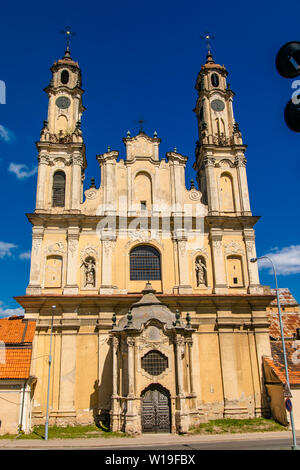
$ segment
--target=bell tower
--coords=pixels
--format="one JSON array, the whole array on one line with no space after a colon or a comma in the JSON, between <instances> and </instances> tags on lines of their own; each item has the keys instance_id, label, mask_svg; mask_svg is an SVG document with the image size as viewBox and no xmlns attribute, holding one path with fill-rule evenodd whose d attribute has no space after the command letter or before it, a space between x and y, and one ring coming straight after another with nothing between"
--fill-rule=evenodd
<instances>
[{"instance_id":1,"label":"bell tower","mask_svg":"<svg viewBox=\"0 0 300 470\"><path fill-rule=\"evenodd\" d=\"M57 212L66 211L75 213L80 211L83 194L84 171L86 167L85 147L81 129L81 116L85 109L82 104L81 71L78 64L71 57L68 44L63 58L55 62L51 68L52 78L49 85L44 89L48 96L48 114L40 134L40 140L36 144L38 151L38 176L36 206L36 212Z\"/></svg>"},{"instance_id":2,"label":"bell tower","mask_svg":"<svg viewBox=\"0 0 300 470\"><path fill-rule=\"evenodd\" d=\"M203 194L204 202L208 204L209 215L251 215L245 166L246 160L244 155L246 148L243 142L238 123L234 120L233 105L234 94L227 82L228 72L223 65L216 64L209 49L207 56L206 63L202 66L197 78L195 87L198 93L195 111L198 123L198 140L196 146L196 159L194 168L197 172L197 178L199 187Z\"/></svg>"}]
</instances>

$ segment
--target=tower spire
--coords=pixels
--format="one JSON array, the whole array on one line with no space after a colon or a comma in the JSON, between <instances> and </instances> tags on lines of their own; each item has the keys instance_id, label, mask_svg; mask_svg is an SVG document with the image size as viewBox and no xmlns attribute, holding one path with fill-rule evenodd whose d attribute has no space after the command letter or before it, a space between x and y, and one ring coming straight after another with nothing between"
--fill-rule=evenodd
<instances>
[{"instance_id":1,"label":"tower spire","mask_svg":"<svg viewBox=\"0 0 300 470\"><path fill-rule=\"evenodd\" d=\"M66 26L65 29L66 30L61 31L61 34L64 34L66 39L66 49L64 58L70 57L70 41L71 37L76 35L76 33L72 31L71 30L70 26Z\"/></svg>"},{"instance_id":2,"label":"tower spire","mask_svg":"<svg viewBox=\"0 0 300 470\"><path fill-rule=\"evenodd\" d=\"M206 42L207 50L208 50L207 57L207 62L213 62L212 58L211 47L211 40L213 40L216 38L209 32L205 32L200 38Z\"/></svg>"}]
</instances>

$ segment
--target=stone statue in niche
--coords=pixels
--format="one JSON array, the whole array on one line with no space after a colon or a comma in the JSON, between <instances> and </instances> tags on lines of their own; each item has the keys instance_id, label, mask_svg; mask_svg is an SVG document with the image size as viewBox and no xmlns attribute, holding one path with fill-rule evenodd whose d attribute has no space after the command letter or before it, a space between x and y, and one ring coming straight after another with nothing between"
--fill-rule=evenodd
<instances>
[{"instance_id":1,"label":"stone statue in niche","mask_svg":"<svg viewBox=\"0 0 300 470\"><path fill-rule=\"evenodd\" d=\"M206 286L207 284L207 270L204 258L202 257L198 257L196 260L195 267L197 283L197 287L200 286Z\"/></svg>"},{"instance_id":2,"label":"stone statue in niche","mask_svg":"<svg viewBox=\"0 0 300 470\"><path fill-rule=\"evenodd\" d=\"M95 262L93 258L90 257L83 261L82 265L84 265L85 271L85 287L95 287Z\"/></svg>"}]
</instances>

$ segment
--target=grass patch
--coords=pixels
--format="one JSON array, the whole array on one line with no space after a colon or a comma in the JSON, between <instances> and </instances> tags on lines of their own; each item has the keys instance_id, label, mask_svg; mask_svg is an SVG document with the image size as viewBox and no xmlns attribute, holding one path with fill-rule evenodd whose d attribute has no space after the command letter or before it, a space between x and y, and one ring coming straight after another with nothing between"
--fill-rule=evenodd
<instances>
[{"instance_id":1,"label":"grass patch","mask_svg":"<svg viewBox=\"0 0 300 470\"><path fill-rule=\"evenodd\" d=\"M203 423L196 427L192 428L189 432L189 434L219 434L232 433L230 434L238 433L261 432L286 431L289 429L270 419L260 418L255 418L253 419L222 419L209 421L208 423Z\"/></svg>"},{"instance_id":2,"label":"grass patch","mask_svg":"<svg viewBox=\"0 0 300 470\"><path fill-rule=\"evenodd\" d=\"M115 432L105 431L99 427L95 425L83 425L81 426L68 426L64 427L54 426L49 426L48 431L48 439L61 439L88 438L95 438L99 437L103 438L122 437L129 437L129 435L125 433L121 432ZM30 434L24 434L16 435L8 434L0 436L0 439L45 439L45 426L35 426Z\"/></svg>"}]
</instances>

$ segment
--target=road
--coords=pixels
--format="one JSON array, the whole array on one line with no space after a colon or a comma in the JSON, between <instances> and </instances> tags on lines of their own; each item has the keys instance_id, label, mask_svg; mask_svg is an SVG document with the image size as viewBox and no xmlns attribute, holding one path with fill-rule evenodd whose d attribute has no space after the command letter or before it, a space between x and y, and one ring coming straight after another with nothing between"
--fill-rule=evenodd
<instances>
[{"instance_id":1,"label":"road","mask_svg":"<svg viewBox=\"0 0 300 470\"><path fill-rule=\"evenodd\" d=\"M238 434L228 435L182 436L167 434L146 434L132 438L113 438L105 439L101 438L79 439L55 439L47 441L39 440L0 440L0 450L76 450L131 451L138 451L151 452L155 450L162 451L172 451L189 452L203 450L211 451L218 450L291 450L293 443L292 434L289 430L285 432L259 433ZM300 430L297 433L297 442L300 446Z\"/></svg>"}]
</instances>

